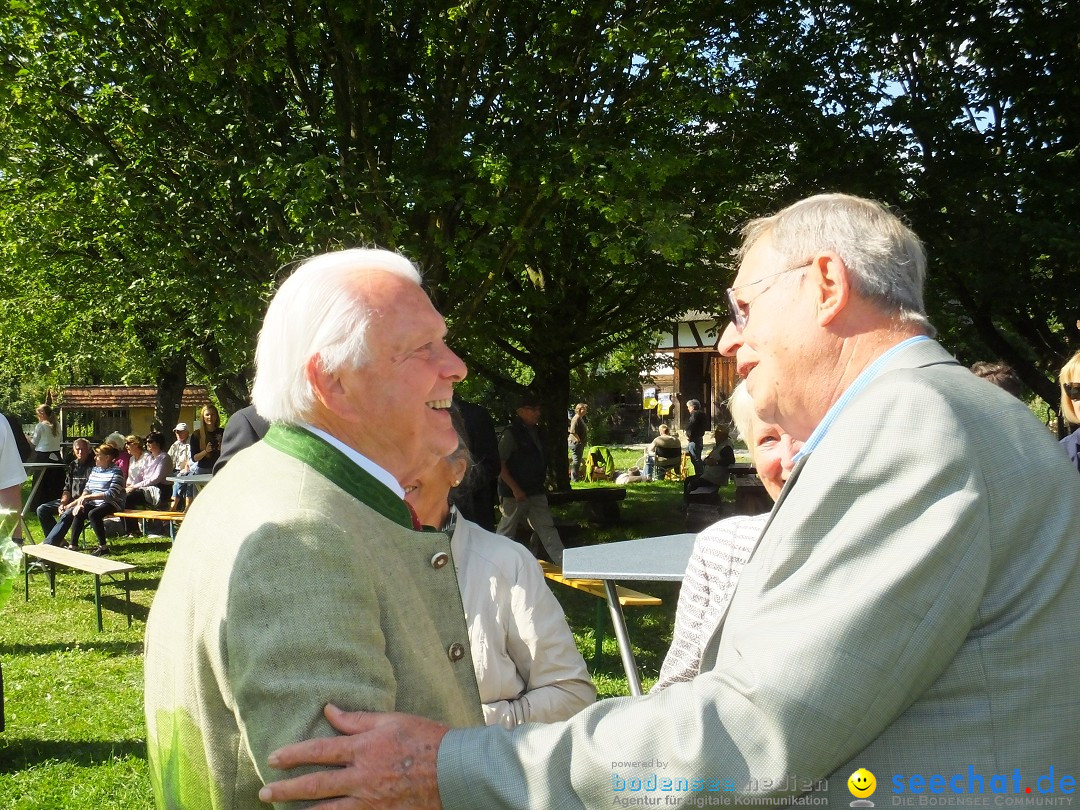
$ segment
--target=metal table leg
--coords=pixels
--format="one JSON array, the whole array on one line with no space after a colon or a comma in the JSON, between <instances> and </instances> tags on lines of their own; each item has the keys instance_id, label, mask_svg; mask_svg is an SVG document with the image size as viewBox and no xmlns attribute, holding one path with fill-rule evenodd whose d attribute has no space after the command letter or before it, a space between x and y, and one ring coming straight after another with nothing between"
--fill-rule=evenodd
<instances>
[{"instance_id":1,"label":"metal table leg","mask_svg":"<svg viewBox=\"0 0 1080 810\"><path fill-rule=\"evenodd\" d=\"M28 541L34 542L25 519L31 504L33 504L37 493L43 481L47 470L43 468L37 471L33 478L32 486L26 501L20 511L19 519L23 529L24 542Z\"/></svg>"},{"instance_id":2,"label":"metal table leg","mask_svg":"<svg viewBox=\"0 0 1080 810\"><path fill-rule=\"evenodd\" d=\"M619 600L615 582L608 580L604 580L605 591L607 596L608 605L619 647L620 654L627 677L631 695L638 696L643 694L640 680L621 605Z\"/></svg>"}]
</instances>

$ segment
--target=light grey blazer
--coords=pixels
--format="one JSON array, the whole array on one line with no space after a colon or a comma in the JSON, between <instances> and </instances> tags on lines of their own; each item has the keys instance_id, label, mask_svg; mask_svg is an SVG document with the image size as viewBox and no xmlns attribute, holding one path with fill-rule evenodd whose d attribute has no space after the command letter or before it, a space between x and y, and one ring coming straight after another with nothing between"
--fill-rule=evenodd
<instances>
[{"instance_id":1,"label":"light grey blazer","mask_svg":"<svg viewBox=\"0 0 1080 810\"><path fill-rule=\"evenodd\" d=\"M564 724L505 733L456 729L445 739L439 755L439 785L446 808L486 807L607 808L618 798L653 796L692 799L708 795L792 797L808 789L837 808L853 801L845 783L852 771L864 766L877 776L876 806L914 799L908 777L942 775L946 785L953 774L980 775L988 798L993 775L1007 775L1009 794L1018 768L1020 796L1053 768L1056 788L1064 774L1080 775L1080 508L1080 480L1045 427L1018 401L959 366L936 342L923 342L894 357L881 375L848 405L817 449L797 466L744 573L724 621L706 646L701 676L644 698L604 700ZM706 791L663 791L661 779L706 780ZM645 779L657 775L657 790L629 791L629 778ZM719 792L708 794L708 780L715 780Z\"/></svg>"}]
</instances>

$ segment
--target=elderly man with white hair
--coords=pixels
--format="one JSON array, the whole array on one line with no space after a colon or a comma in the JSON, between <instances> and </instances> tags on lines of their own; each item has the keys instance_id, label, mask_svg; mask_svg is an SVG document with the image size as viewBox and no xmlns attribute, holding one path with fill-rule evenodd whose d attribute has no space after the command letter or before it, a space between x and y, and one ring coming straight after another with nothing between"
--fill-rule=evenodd
<instances>
[{"instance_id":1,"label":"elderly man with white hair","mask_svg":"<svg viewBox=\"0 0 1080 810\"><path fill-rule=\"evenodd\" d=\"M450 454L459 441L449 411L454 383L466 375L465 365L445 344L445 323L421 288L418 272L408 260L391 252L364 249L330 253L309 260L281 285L269 307L257 346L253 404L272 423L264 440L238 453L190 507L172 551L151 610L146 633L145 698L151 776L159 807L251 808L259 806L258 791L274 775L266 764L268 753L285 743L334 733L322 714L327 700L356 709L409 711L458 726L483 723L448 536L419 530L398 481L414 479L435 453Z\"/></svg>"}]
</instances>

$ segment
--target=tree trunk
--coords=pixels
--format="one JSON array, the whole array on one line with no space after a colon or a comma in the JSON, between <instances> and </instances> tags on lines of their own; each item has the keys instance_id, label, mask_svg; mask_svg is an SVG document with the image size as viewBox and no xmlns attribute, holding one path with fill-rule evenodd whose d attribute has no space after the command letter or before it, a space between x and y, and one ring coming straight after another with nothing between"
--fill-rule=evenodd
<instances>
[{"instance_id":1,"label":"tree trunk","mask_svg":"<svg viewBox=\"0 0 1080 810\"><path fill-rule=\"evenodd\" d=\"M569 401L570 377L568 365L564 359L547 357L538 359L534 367L535 377L531 386L541 399L543 417L541 427L548 464L547 481L551 490L566 490L570 488L567 440L568 431L567 410Z\"/></svg>"},{"instance_id":2,"label":"tree trunk","mask_svg":"<svg viewBox=\"0 0 1080 810\"><path fill-rule=\"evenodd\" d=\"M168 358L164 358L156 376L157 391L156 395L154 427L170 437L172 429L168 426L177 424L180 411L183 390L186 385L186 376L187 362L184 353L178 353Z\"/></svg>"}]
</instances>

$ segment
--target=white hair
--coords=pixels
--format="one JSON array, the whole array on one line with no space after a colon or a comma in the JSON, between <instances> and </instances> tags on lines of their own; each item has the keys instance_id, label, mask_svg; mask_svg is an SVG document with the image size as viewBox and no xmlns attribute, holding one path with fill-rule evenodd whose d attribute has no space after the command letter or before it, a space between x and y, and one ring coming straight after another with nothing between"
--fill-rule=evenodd
<instances>
[{"instance_id":1,"label":"white hair","mask_svg":"<svg viewBox=\"0 0 1080 810\"><path fill-rule=\"evenodd\" d=\"M732 416L733 421L740 438L744 441L753 458L755 449L755 443L753 435L753 420L755 413L753 401L747 389L745 381L740 381L731 394L728 400L728 408Z\"/></svg>"},{"instance_id":2,"label":"white hair","mask_svg":"<svg viewBox=\"0 0 1080 810\"><path fill-rule=\"evenodd\" d=\"M744 241L740 251L740 259L762 237L769 236L771 247L793 267L808 260L820 251L835 251L850 271L852 284L855 292L880 304L883 309L896 311L901 321L920 324L931 337L935 332L925 313L923 294L926 272L925 252L919 238L893 214L878 202L846 194L821 194L799 201L770 217L753 220L743 228Z\"/></svg>"},{"instance_id":3,"label":"white hair","mask_svg":"<svg viewBox=\"0 0 1080 810\"><path fill-rule=\"evenodd\" d=\"M268 308L259 337L255 355L256 369L251 398L258 413L271 422L297 423L307 421L315 402L314 393L307 379L306 369L311 358L317 357L322 370L331 373L346 367L359 368L368 361L367 333L373 312L365 298L356 288L358 278L380 272L392 274L421 285L421 277L413 263L403 256L386 250L365 248L344 250L319 255L307 260L279 287Z\"/></svg>"}]
</instances>

